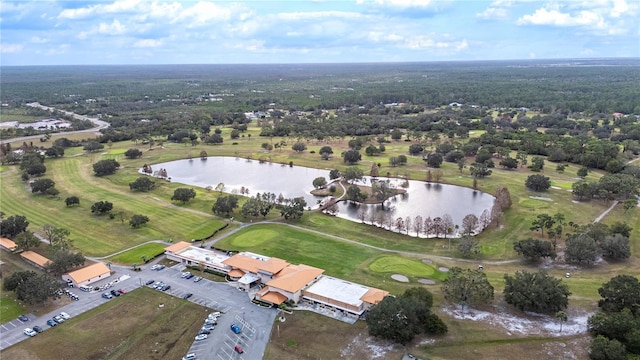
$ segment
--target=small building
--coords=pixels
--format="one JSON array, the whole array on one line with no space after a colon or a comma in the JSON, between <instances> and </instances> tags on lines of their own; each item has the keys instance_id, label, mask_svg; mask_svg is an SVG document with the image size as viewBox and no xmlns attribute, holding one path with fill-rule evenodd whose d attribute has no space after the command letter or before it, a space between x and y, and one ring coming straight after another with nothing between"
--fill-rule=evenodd
<instances>
[{"instance_id":1,"label":"small building","mask_svg":"<svg viewBox=\"0 0 640 360\"><path fill-rule=\"evenodd\" d=\"M188 266L195 266L199 267L203 270L212 270L217 272L226 274L231 268L223 263L230 256L225 253L211 250L194 246L186 242L179 242L164 249L168 259L182 263Z\"/></svg>"},{"instance_id":2,"label":"small building","mask_svg":"<svg viewBox=\"0 0 640 360\"><path fill-rule=\"evenodd\" d=\"M183 241L181 241L176 243L165 248L165 253L168 259L175 261L182 262L182 258L178 256L179 253L184 250L191 246L191 244L187 242Z\"/></svg>"},{"instance_id":3,"label":"small building","mask_svg":"<svg viewBox=\"0 0 640 360\"><path fill-rule=\"evenodd\" d=\"M230 257L222 262L231 269L228 274L232 280L238 280L241 288L247 291L253 284L262 283L266 283L272 280L279 272L287 267L289 263L281 259L248 252L244 252Z\"/></svg>"},{"instance_id":4,"label":"small building","mask_svg":"<svg viewBox=\"0 0 640 360\"><path fill-rule=\"evenodd\" d=\"M302 291L303 300L308 302L317 304L321 307L341 312L347 315L355 316L359 316L376 304L383 300L389 293L386 291L351 282L344 280L323 275L315 282Z\"/></svg>"},{"instance_id":5,"label":"small building","mask_svg":"<svg viewBox=\"0 0 640 360\"><path fill-rule=\"evenodd\" d=\"M62 275L62 279L68 283L73 285L77 287L89 285L93 283L111 276L111 270L103 263L99 262L94 264L86 266L80 269L70 272L66 274Z\"/></svg>"},{"instance_id":6,"label":"small building","mask_svg":"<svg viewBox=\"0 0 640 360\"><path fill-rule=\"evenodd\" d=\"M0 237L0 248L1 248L6 251L12 252L16 251L18 247L17 246L15 242L10 239L4 237Z\"/></svg>"},{"instance_id":7,"label":"small building","mask_svg":"<svg viewBox=\"0 0 640 360\"><path fill-rule=\"evenodd\" d=\"M25 261L33 265L34 266L44 270L48 266L52 263L49 259L35 252L31 251L25 251L20 254L20 255Z\"/></svg>"},{"instance_id":8,"label":"small building","mask_svg":"<svg viewBox=\"0 0 640 360\"><path fill-rule=\"evenodd\" d=\"M257 295L258 299L278 305L283 302L290 300L295 303L299 302L302 296L302 290L317 279L324 273L323 269L316 268L311 266L301 264L299 265L289 265L280 271L274 279L266 283L266 287L261 290ZM274 299L280 302L273 301Z\"/></svg>"}]
</instances>

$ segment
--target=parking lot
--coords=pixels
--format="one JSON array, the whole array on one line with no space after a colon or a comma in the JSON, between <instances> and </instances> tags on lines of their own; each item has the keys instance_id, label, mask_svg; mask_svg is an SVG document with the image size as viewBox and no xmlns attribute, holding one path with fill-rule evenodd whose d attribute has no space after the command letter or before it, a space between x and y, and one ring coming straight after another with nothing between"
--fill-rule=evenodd
<instances>
[{"instance_id":1,"label":"parking lot","mask_svg":"<svg viewBox=\"0 0 640 360\"><path fill-rule=\"evenodd\" d=\"M119 272L115 276L123 275L118 282L109 288L105 288L101 291L84 292L74 288L70 289L79 299L52 312L38 317L27 315L31 320L24 322L16 319L0 326L0 351L20 341L30 339L22 331L27 327L40 326L46 331L55 331L56 327L52 328L45 322L64 311L73 317L111 300L102 297L102 293L115 289L122 289L126 292L134 290L149 281L162 282L171 287L164 293L183 298L188 292L193 295L187 300L222 313L215 328L206 340L194 341L189 352L197 353L198 359L261 359L266 348L271 328L278 311L272 308L266 309L252 304L247 293L239 291L228 283L219 283L204 279L198 282L181 277L183 266L178 265L160 270L151 270L150 265L144 270L135 274L127 268L112 267ZM240 334L233 333L229 327L235 323L242 329ZM111 277L94 285L101 287L115 279ZM245 351L241 355L234 350L237 344ZM203 324L207 314L203 314Z\"/></svg>"}]
</instances>

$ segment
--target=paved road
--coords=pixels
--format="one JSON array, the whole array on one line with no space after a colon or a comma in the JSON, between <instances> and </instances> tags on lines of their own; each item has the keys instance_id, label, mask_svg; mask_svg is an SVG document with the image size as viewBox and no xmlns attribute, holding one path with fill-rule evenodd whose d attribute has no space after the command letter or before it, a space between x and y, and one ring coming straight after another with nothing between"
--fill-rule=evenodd
<instances>
[{"instance_id":1,"label":"paved road","mask_svg":"<svg viewBox=\"0 0 640 360\"><path fill-rule=\"evenodd\" d=\"M238 359L257 360L262 358L268 342L271 328L278 311L272 308L262 308L252 304L247 293L240 291L227 283L219 283L204 279L197 283L180 277L182 265L177 265L173 268L166 268L160 271L155 271L148 269L152 264L148 264L142 272L132 272L130 268L111 265L117 273L113 276L95 284L99 286L114 280L120 276L126 278L114 285L111 289L123 288L128 292L141 286L149 280L162 281L172 287L167 293L179 297L187 293L194 295L188 300L223 313L218 320L218 325L208 339L194 343L190 351L200 355L198 359ZM101 297L101 292L86 293L74 288L71 291L80 297L80 301L75 301L52 312L38 317L29 314L30 321L22 322L16 319L0 326L0 351L18 342L30 339L22 331L27 327L40 326L47 331L57 331L58 327L50 328L45 322L61 312L66 312L73 317L109 301L117 301L117 299L107 300ZM235 334L229 329L233 322L244 328L240 335ZM233 347L237 344L241 345L246 352L241 355L233 352ZM203 313L202 323L206 318ZM65 327L63 322L59 327Z\"/></svg>"},{"instance_id":2,"label":"paved road","mask_svg":"<svg viewBox=\"0 0 640 360\"><path fill-rule=\"evenodd\" d=\"M90 121L96 126L90 129L80 130L65 132L57 133L62 135L85 133L94 133L99 134L99 130L106 128L110 126L110 124L97 118L93 118L67 111L59 110L61 112L65 114L73 117L80 120ZM26 136L22 137L6 139L0 141L0 143L11 142L21 142L36 139L40 139L44 134L38 134L36 135ZM25 104L28 106L38 108L49 111L55 110L55 108L42 105L37 102Z\"/></svg>"}]
</instances>

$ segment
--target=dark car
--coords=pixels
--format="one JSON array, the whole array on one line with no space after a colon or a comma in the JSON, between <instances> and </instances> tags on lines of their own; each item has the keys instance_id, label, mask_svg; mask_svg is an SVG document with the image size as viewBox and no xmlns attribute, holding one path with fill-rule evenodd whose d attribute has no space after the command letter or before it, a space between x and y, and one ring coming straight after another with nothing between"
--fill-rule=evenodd
<instances>
[{"instance_id":1,"label":"dark car","mask_svg":"<svg viewBox=\"0 0 640 360\"><path fill-rule=\"evenodd\" d=\"M42 333L43 331L42 327L38 326L34 326L33 329L35 331L38 333Z\"/></svg>"},{"instance_id":2,"label":"dark car","mask_svg":"<svg viewBox=\"0 0 640 360\"><path fill-rule=\"evenodd\" d=\"M232 324L230 327L232 331L236 334L240 334L241 332L241 331L240 327L236 324Z\"/></svg>"},{"instance_id":3,"label":"dark car","mask_svg":"<svg viewBox=\"0 0 640 360\"><path fill-rule=\"evenodd\" d=\"M50 320L47 320L47 324L52 327L56 326L57 324L57 322L52 319L48 319Z\"/></svg>"},{"instance_id":4,"label":"dark car","mask_svg":"<svg viewBox=\"0 0 640 360\"><path fill-rule=\"evenodd\" d=\"M148 286L153 284L155 281L151 279L152 280L149 280L144 284Z\"/></svg>"},{"instance_id":5,"label":"dark car","mask_svg":"<svg viewBox=\"0 0 640 360\"><path fill-rule=\"evenodd\" d=\"M194 294L190 293L188 293L184 295L183 298L184 299L188 299Z\"/></svg>"},{"instance_id":6,"label":"dark car","mask_svg":"<svg viewBox=\"0 0 640 360\"><path fill-rule=\"evenodd\" d=\"M194 275L190 273L184 277L187 279L190 279L194 277L196 275Z\"/></svg>"},{"instance_id":7,"label":"dark car","mask_svg":"<svg viewBox=\"0 0 640 360\"><path fill-rule=\"evenodd\" d=\"M29 318L25 315L23 314L21 315L17 318L21 321L26 322L24 321L29 321Z\"/></svg>"},{"instance_id":8,"label":"dark car","mask_svg":"<svg viewBox=\"0 0 640 360\"><path fill-rule=\"evenodd\" d=\"M161 289L162 291L166 291L170 289L172 287L169 285L165 284Z\"/></svg>"},{"instance_id":9,"label":"dark car","mask_svg":"<svg viewBox=\"0 0 640 360\"><path fill-rule=\"evenodd\" d=\"M197 333L200 334L207 334L207 335L211 333L211 331L206 329L202 329Z\"/></svg>"},{"instance_id":10,"label":"dark car","mask_svg":"<svg viewBox=\"0 0 640 360\"><path fill-rule=\"evenodd\" d=\"M116 297L120 296L120 293L119 292L115 290L112 290L110 291L111 295L112 295Z\"/></svg>"}]
</instances>

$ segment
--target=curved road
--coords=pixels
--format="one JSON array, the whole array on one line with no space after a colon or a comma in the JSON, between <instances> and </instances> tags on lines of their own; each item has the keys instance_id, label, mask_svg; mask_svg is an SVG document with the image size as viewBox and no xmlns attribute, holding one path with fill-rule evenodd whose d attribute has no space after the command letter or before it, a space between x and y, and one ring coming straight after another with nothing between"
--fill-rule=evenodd
<instances>
[{"instance_id":1,"label":"curved road","mask_svg":"<svg viewBox=\"0 0 640 360\"><path fill-rule=\"evenodd\" d=\"M92 118L82 115L76 114L72 112L61 110L57 110L59 111L78 120L91 121L95 125L92 129L79 130L66 132L56 133L57 134L70 134L89 133L93 133L98 134L100 130L106 128L110 126L110 124L104 121L100 120L96 118ZM0 143L15 142L21 142L35 139L39 139L44 135L42 134L13 138L0 140ZM37 102L25 104L28 106L38 108L49 111L53 111L56 110L55 108L42 105Z\"/></svg>"}]
</instances>

